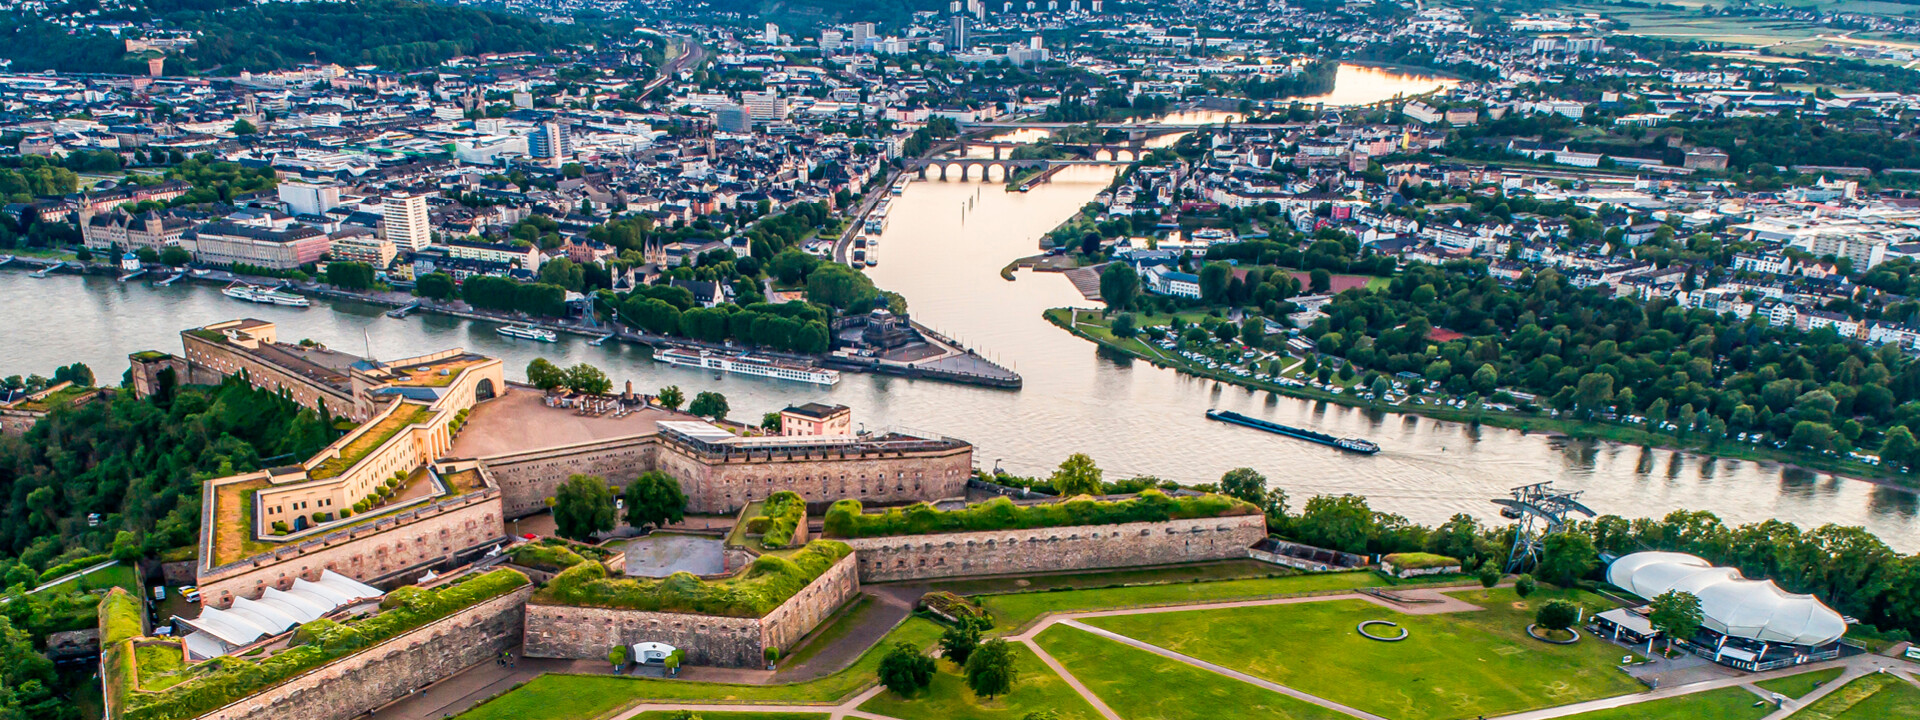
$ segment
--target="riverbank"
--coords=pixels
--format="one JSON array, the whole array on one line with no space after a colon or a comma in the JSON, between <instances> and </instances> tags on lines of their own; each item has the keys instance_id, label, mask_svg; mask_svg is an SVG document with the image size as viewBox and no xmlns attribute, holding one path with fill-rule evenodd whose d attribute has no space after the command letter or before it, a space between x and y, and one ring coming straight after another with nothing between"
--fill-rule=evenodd
<instances>
[{"instance_id":1,"label":"riverbank","mask_svg":"<svg viewBox=\"0 0 1920 720\"><path fill-rule=\"evenodd\" d=\"M1509 413L1486 409L1469 410L1438 405L1389 405L1306 386L1287 386L1257 378L1240 377L1187 362L1179 356L1143 351L1141 341L1124 341L1103 332L1091 331L1074 321L1073 308L1053 308L1042 313L1050 323L1094 344L1164 368L1207 379L1294 398L1324 402L1389 414L1414 415L1451 422L1505 428L1528 434L1539 434L1685 452L1708 457L1777 464L1826 473L1903 490L1920 488L1914 478L1864 463L1840 458L1809 457L1801 453L1773 450L1731 441L1688 443L1672 436L1610 423L1557 418L1542 415Z\"/></svg>"}]
</instances>

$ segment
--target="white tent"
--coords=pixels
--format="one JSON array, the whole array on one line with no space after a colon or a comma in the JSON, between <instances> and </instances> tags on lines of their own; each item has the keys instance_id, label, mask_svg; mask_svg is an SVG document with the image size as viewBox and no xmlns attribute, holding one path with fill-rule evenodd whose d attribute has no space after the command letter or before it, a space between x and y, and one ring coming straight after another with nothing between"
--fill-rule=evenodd
<instances>
[{"instance_id":1,"label":"white tent","mask_svg":"<svg viewBox=\"0 0 1920 720\"><path fill-rule=\"evenodd\" d=\"M296 579L290 592L268 587L259 600L237 598L228 609L203 608L199 616L192 619L176 618L181 624L194 631L184 637L189 651L197 659L219 656L263 638L280 634L358 600L381 597L384 593L377 589L328 570L323 570L318 582Z\"/></svg>"},{"instance_id":2,"label":"white tent","mask_svg":"<svg viewBox=\"0 0 1920 720\"><path fill-rule=\"evenodd\" d=\"M1687 592L1700 599L1704 627L1728 636L1773 643L1819 646L1838 640L1847 630L1846 620L1813 596L1789 593L1769 581L1746 580L1735 568L1717 567L1694 555L1668 552L1641 552L1616 559L1607 569L1607 581L1639 596L1650 599L1672 590Z\"/></svg>"}]
</instances>

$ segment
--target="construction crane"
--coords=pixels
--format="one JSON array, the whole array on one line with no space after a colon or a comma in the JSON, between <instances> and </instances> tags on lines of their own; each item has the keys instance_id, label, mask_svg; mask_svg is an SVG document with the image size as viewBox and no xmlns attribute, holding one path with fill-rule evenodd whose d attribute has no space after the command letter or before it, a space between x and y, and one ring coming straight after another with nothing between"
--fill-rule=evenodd
<instances>
[{"instance_id":1,"label":"construction crane","mask_svg":"<svg viewBox=\"0 0 1920 720\"><path fill-rule=\"evenodd\" d=\"M1545 536L1566 530L1568 515L1576 513L1589 517L1596 516L1595 512L1578 502L1582 491L1561 491L1553 489L1551 481L1512 488L1510 498L1493 499L1493 503L1502 506L1501 516L1516 521L1513 544L1504 571L1510 573L1536 565L1545 555L1544 540Z\"/></svg>"}]
</instances>

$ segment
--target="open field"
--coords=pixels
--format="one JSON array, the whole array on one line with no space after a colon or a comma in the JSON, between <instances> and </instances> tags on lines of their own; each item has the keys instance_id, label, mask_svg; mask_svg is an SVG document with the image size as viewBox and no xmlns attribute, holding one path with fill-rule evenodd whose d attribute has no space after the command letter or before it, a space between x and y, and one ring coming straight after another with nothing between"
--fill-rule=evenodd
<instances>
[{"instance_id":1,"label":"open field","mask_svg":"<svg viewBox=\"0 0 1920 720\"><path fill-rule=\"evenodd\" d=\"M1017 674L1011 693L988 700L977 697L967 686L956 665L942 660L930 686L911 698L904 698L891 691L885 691L860 706L859 710L907 720L1019 720L1029 712L1052 709L1063 720L1099 720L1100 715L1026 646L1015 644L1011 648L1014 654Z\"/></svg>"},{"instance_id":2,"label":"open field","mask_svg":"<svg viewBox=\"0 0 1920 720\"><path fill-rule=\"evenodd\" d=\"M548 674L535 679L520 688L478 706L459 716L460 720L589 720L644 701L681 701L718 703L831 704L875 683L879 664L887 649L897 642L908 642L922 648L931 647L942 631L938 624L921 618L909 618L845 670L813 681L788 684L758 685L711 683L612 676Z\"/></svg>"},{"instance_id":3,"label":"open field","mask_svg":"<svg viewBox=\"0 0 1920 720\"><path fill-rule=\"evenodd\" d=\"M1369 572L1297 575L1286 577L1048 592L1038 592L983 596L978 599L994 616L997 628L1009 630L1023 627L1047 612L1072 612L1089 610L1159 606L1348 591L1363 587L1385 586L1389 583L1382 576Z\"/></svg>"},{"instance_id":4,"label":"open field","mask_svg":"<svg viewBox=\"0 0 1920 720\"><path fill-rule=\"evenodd\" d=\"M1820 699L1792 716L1792 720L1920 720L1920 689L1892 675L1875 674L1859 678Z\"/></svg>"},{"instance_id":5,"label":"open field","mask_svg":"<svg viewBox=\"0 0 1920 720\"><path fill-rule=\"evenodd\" d=\"M758 712L718 712L696 711L701 720L826 720L832 716L825 713ZM676 720L681 717L681 711L650 711L636 714L633 720Z\"/></svg>"},{"instance_id":6,"label":"open field","mask_svg":"<svg viewBox=\"0 0 1920 720\"><path fill-rule=\"evenodd\" d=\"M938 581L932 584L933 589L968 595L988 593L1008 593L1062 589L1105 588L1122 585L1141 585L1281 577L1301 574L1297 571L1250 559L1238 559L1196 563L1189 565L1063 573L1043 576L989 577Z\"/></svg>"},{"instance_id":7,"label":"open field","mask_svg":"<svg viewBox=\"0 0 1920 720\"><path fill-rule=\"evenodd\" d=\"M1803 673L1755 683L1759 687L1770 692L1778 693L1789 698L1801 698L1818 687L1839 677L1844 671L1843 667L1824 670Z\"/></svg>"},{"instance_id":8,"label":"open field","mask_svg":"<svg viewBox=\"0 0 1920 720\"><path fill-rule=\"evenodd\" d=\"M1401 720L1427 720L1504 714L1636 692L1644 687L1616 669L1619 648L1592 640L1569 646L1546 645L1525 636L1524 628L1541 602L1557 597L1597 601L1598 597L1565 591L1543 591L1522 602L1510 589L1455 593L1460 599L1485 607L1481 611L1425 616L1405 615L1362 601L1338 601L1094 618L1085 623L1263 678L1366 711ZM1353 629L1360 621L1393 620L1411 632L1406 642L1384 643L1363 638Z\"/></svg>"},{"instance_id":9,"label":"open field","mask_svg":"<svg viewBox=\"0 0 1920 720\"><path fill-rule=\"evenodd\" d=\"M1221 717L1221 708L1232 708L1234 717L1249 720L1339 720L1345 715L1272 691L1172 660L1065 625L1054 625L1036 637L1036 642L1114 711L1129 720L1210 720Z\"/></svg>"},{"instance_id":10,"label":"open field","mask_svg":"<svg viewBox=\"0 0 1920 720\"><path fill-rule=\"evenodd\" d=\"M1757 720L1768 714L1773 708L1758 696L1742 688L1731 687L1568 716L1563 720L1650 720L1671 718L1677 720Z\"/></svg>"}]
</instances>

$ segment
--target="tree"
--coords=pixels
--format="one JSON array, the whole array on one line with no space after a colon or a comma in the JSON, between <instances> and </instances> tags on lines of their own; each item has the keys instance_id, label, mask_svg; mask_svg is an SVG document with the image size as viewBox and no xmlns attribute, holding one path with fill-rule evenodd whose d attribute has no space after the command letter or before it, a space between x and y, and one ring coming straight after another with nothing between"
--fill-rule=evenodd
<instances>
[{"instance_id":1,"label":"tree","mask_svg":"<svg viewBox=\"0 0 1920 720\"><path fill-rule=\"evenodd\" d=\"M1514 589L1517 596L1523 599L1534 593L1537 589L1537 583L1534 577L1530 574L1520 574L1516 580Z\"/></svg>"},{"instance_id":2,"label":"tree","mask_svg":"<svg viewBox=\"0 0 1920 720\"><path fill-rule=\"evenodd\" d=\"M556 495L551 501L557 533L563 537L579 541L591 541L595 533L610 531L615 527L615 509L612 491L601 477L577 474L572 476L556 490Z\"/></svg>"},{"instance_id":3,"label":"tree","mask_svg":"<svg viewBox=\"0 0 1920 720\"><path fill-rule=\"evenodd\" d=\"M1325 293L1330 289L1331 283L1331 275L1327 270L1320 268L1316 268L1309 272L1309 292L1316 294Z\"/></svg>"},{"instance_id":4,"label":"tree","mask_svg":"<svg viewBox=\"0 0 1920 720\"><path fill-rule=\"evenodd\" d=\"M921 652L911 643L899 642L884 656L878 670L880 683L897 694L909 696L929 686L936 670L935 660Z\"/></svg>"},{"instance_id":5,"label":"tree","mask_svg":"<svg viewBox=\"0 0 1920 720\"><path fill-rule=\"evenodd\" d=\"M1199 283L1202 302L1212 305L1224 304L1229 301L1228 292L1230 282L1233 278L1232 267L1224 261L1217 261L1204 264L1199 273Z\"/></svg>"},{"instance_id":6,"label":"tree","mask_svg":"<svg viewBox=\"0 0 1920 720\"><path fill-rule=\"evenodd\" d=\"M1249 347L1258 348L1263 346L1266 332L1265 320L1257 317L1249 317L1242 322L1239 331L1239 337L1241 342Z\"/></svg>"},{"instance_id":7,"label":"tree","mask_svg":"<svg viewBox=\"0 0 1920 720\"><path fill-rule=\"evenodd\" d=\"M1221 493L1255 504L1260 504L1265 500L1267 480L1262 474L1251 468L1242 467L1230 470L1222 476L1219 484Z\"/></svg>"},{"instance_id":8,"label":"tree","mask_svg":"<svg viewBox=\"0 0 1920 720\"><path fill-rule=\"evenodd\" d=\"M1104 493L1103 473L1095 464L1091 457L1082 453L1074 453L1062 462L1050 478L1050 483L1061 497L1072 497L1078 495L1100 495Z\"/></svg>"},{"instance_id":9,"label":"tree","mask_svg":"<svg viewBox=\"0 0 1920 720\"><path fill-rule=\"evenodd\" d=\"M373 287L375 280L374 268L366 263L336 261L329 263L324 275L325 282L347 290L365 290Z\"/></svg>"},{"instance_id":10,"label":"tree","mask_svg":"<svg viewBox=\"0 0 1920 720\"><path fill-rule=\"evenodd\" d=\"M183 248L176 246L168 246L161 250L158 256L158 261L163 264L174 267L182 266L192 261L192 254Z\"/></svg>"},{"instance_id":11,"label":"tree","mask_svg":"<svg viewBox=\"0 0 1920 720\"><path fill-rule=\"evenodd\" d=\"M1482 566L1478 575L1478 579L1484 588L1494 588L1504 576L1497 561L1489 558Z\"/></svg>"},{"instance_id":12,"label":"tree","mask_svg":"<svg viewBox=\"0 0 1920 720\"><path fill-rule=\"evenodd\" d=\"M242 136L256 134L258 130L256 126L247 120L243 118L237 120L230 126L230 130L233 134Z\"/></svg>"},{"instance_id":13,"label":"tree","mask_svg":"<svg viewBox=\"0 0 1920 720\"><path fill-rule=\"evenodd\" d=\"M1140 284L1138 274L1130 264L1123 262L1112 262L1101 272L1099 286L1101 297L1111 311L1123 311L1131 308L1139 293Z\"/></svg>"},{"instance_id":14,"label":"tree","mask_svg":"<svg viewBox=\"0 0 1920 720\"><path fill-rule=\"evenodd\" d=\"M116 533L111 546L110 555L114 560L129 563L139 560L143 555L138 537L131 531L123 530Z\"/></svg>"},{"instance_id":15,"label":"tree","mask_svg":"<svg viewBox=\"0 0 1920 720\"><path fill-rule=\"evenodd\" d=\"M591 394L605 394L611 391L612 382L603 371L592 365L585 363L579 363L565 370L565 384L575 392Z\"/></svg>"},{"instance_id":16,"label":"tree","mask_svg":"<svg viewBox=\"0 0 1920 720\"><path fill-rule=\"evenodd\" d=\"M782 413L775 411L771 411L763 413L760 424L761 429L768 432L779 432L782 426Z\"/></svg>"},{"instance_id":17,"label":"tree","mask_svg":"<svg viewBox=\"0 0 1920 720\"><path fill-rule=\"evenodd\" d=\"M1906 425L1897 425L1885 432L1885 439L1879 453L1883 463L1896 468L1906 468L1911 466L1917 446L1913 435Z\"/></svg>"},{"instance_id":18,"label":"tree","mask_svg":"<svg viewBox=\"0 0 1920 720\"><path fill-rule=\"evenodd\" d=\"M1542 628L1565 631L1570 629L1579 619L1580 612L1578 606L1568 600L1554 599L1543 604L1536 613L1535 624Z\"/></svg>"},{"instance_id":19,"label":"tree","mask_svg":"<svg viewBox=\"0 0 1920 720\"><path fill-rule=\"evenodd\" d=\"M659 390L655 399L655 403L669 410L677 410L685 401L685 395L677 385L670 385Z\"/></svg>"},{"instance_id":20,"label":"tree","mask_svg":"<svg viewBox=\"0 0 1920 720\"><path fill-rule=\"evenodd\" d=\"M957 665L964 666L975 650L979 647L982 629L972 621L963 619L959 624L947 628L940 641L941 655Z\"/></svg>"},{"instance_id":21,"label":"tree","mask_svg":"<svg viewBox=\"0 0 1920 720\"><path fill-rule=\"evenodd\" d=\"M1309 499L1300 516L1293 521L1294 533L1303 543L1352 553L1365 553L1376 526L1374 514L1364 497L1349 494L1339 496L1321 495Z\"/></svg>"},{"instance_id":22,"label":"tree","mask_svg":"<svg viewBox=\"0 0 1920 720\"><path fill-rule=\"evenodd\" d=\"M35 649L32 635L24 628L18 628L8 617L0 616L0 719L78 717L62 711L62 706L68 702L56 693L58 686L54 664Z\"/></svg>"},{"instance_id":23,"label":"tree","mask_svg":"<svg viewBox=\"0 0 1920 720\"><path fill-rule=\"evenodd\" d=\"M544 391L565 387L567 383L567 372L544 358L536 358L528 363L526 370L526 375L528 383Z\"/></svg>"},{"instance_id":24,"label":"tree","mask_svg":"<svg viewBox=\"0 0 1920 720\"><path fill-rule=\"evenodd\" d=\"M626 523L634 528L661 527L683 520L687 500L677 480L661 471L653 470L642 473L624 489Z\"/></svg>"},{"instance_id":25,"label":"tree","mask_svg":"<svg viewBox=\"0 0 1920 720\"><path fill-rule=\"evenodd\" d=\"M1577 532L1551 533L1543 538L1544 553L1535 571L1540 578L1560 587L1569 587L1599 566L1598 554L1590 535Z\"/></svg>"},{"instance_id":26,"label":"tree","mask_svg":"<svg viewBox=\"0 0 1920 720\"><path fill-rule=\"evenodd\" d=\"M1005 640L996 638L980 644L970 656L964 667L964 673L967 684L977 696L990 698L1009 692L1018 675L1011 647Z\"/></svg>"},{"instance_id":27,"label":"tree","mask_svg":"<svg viewBox=\"0 0 1920 720\"><path fill-rule=\"evenodd\" d=\"M628 657L628 646L621 644L615 644L609 651L607 657L610 664L616 669L626 664Z\"/></svg>"},{"instance_id":28,"label":"tree","mask_svg":"<svg viewBox=\"0 0 1920 720\"><path fill-rule=\"evenodd\" d=\"M694 415L719 420L724 419L729 410L727 400L721 393L709 391L702 391L697 394L689 406L689 412Z\"/></svg>"},{"instance_id":29,"label":"tree","mask_svg":"<svg viewBox=\"0 0 1920 720\"><path fill-rule=\"evenodd\" d=\"M1667 638L1667 646L1670 650L1674 639L1688 640L1692 638L1704 620L1699 599L1690 593L1678 590L1670 590L1650 600L1648 618L1649 624Z\"/></svg>"},{"instance_id":30,"label":"tree","mask_svg":"<svg viewBox=\"0 0 1920 720\"><path fill-rule=\"evenodd\" d=\"M453 278L448 274L441 272L434 272L417 278L415 287L413 292L415 296L439 300L445 300L455 297L457 290Z\"/></svg>"},{"instance_id":31,"label":"tree","mask_svg":"<svg viewBox=\"0 0 1920 720\"><path fill-rule=\"evenodd\" d=\"M1114 336L1121 338L1133 338L1138 332L1135 316L1130 313L1123 313L1115 316L1110 325L1110 330Z\"/></svg>"}]
</instances>

